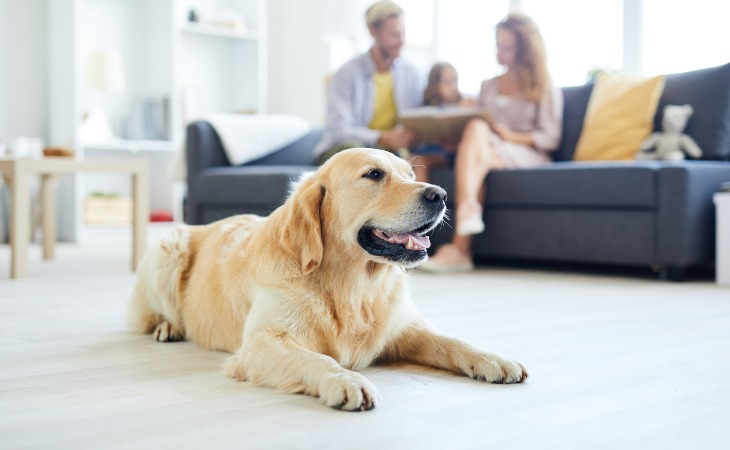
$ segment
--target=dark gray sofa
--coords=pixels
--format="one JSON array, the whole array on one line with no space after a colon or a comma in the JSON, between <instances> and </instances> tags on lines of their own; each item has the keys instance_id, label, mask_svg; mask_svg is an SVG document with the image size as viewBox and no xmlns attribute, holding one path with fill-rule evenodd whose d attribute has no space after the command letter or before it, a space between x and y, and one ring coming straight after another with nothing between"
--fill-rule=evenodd
<instances>
[{"instance_id":1,"label":"dark gray sofa","mask_svg":"<svg viewBox=\"0 0 730 450\"><path fill-rule=\"evenodd\" d=\"M658 129L662 107L667 104L692 104L695 112L685 132L695 139L704 152L704 160L673 163L648 161L579 163L572 160L593 85L565 88L564 128L561 147L554 155L555 163L545 167L492 172L486 179L485 232L475 237L473 248L475 258L555 261L651 267L659 270L669 279L682 279L687 268L713 265L715 235L712 196L722 182L730 180L730 65L667 76L655 123ZM311 152L319 136L318 130L273 154L243 166L230 167L216 132L207 122L197 122L189 125L186 145L188 172L187 221L193 224L207 223L238 213L268 214L283 202L291 180L304 170L313 169ZM432 171L432 182L453 192L453 171L444 169ZM434 248L450 239L452 228L444 226L433 235Z\"/></svg>"}]
</instances>

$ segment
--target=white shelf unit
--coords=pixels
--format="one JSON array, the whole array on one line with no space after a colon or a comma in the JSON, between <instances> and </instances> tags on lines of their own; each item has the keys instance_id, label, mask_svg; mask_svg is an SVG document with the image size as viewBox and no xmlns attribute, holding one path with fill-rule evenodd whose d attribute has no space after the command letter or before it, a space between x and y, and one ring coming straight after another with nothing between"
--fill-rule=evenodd
<instances>
[{"instance_id":1,"label":"white shelf unit","mask_svg":"<svg viewBox=\"0 0 730 450\"><path fill-rule=\"evenodd\" d=\"M267 47L266 43L268 2L264 0L210 0L204 1L180 0L175 2L175 35L177 70L175 74L175 84L181 93L180 97L197 99L199 105L192 111L193 116L210 112L253 113L267 113ZM246 21L243 29L210 24L219 20L218 15L226 11L233 11ZM199 22L189 22L189 14L194 9L199 17ZM182 111L186 105L182 105L177 109Z\"/></svg>"},{"instance_id":2,"label":"white shelf unit","mask_svg":"<svg viewBox=\"0 0 730 450\"><path fill-rule=\"evenodd\" d=\"M134 153L142 151L165 152L174 152L179 150L174 141L166 140L141 140L119 139L106 142L91 144L86 144L83 148L87 151L101 150L110 151L116 151Z\"/></svg>"},{"instance_id":3,"label":"white shelf unit","mask_svg":"<svg viewBox=\"0 0 730 450\"><path fill-rule=\"evenodd\" d=\"M212 112L265 113L267 109L267 74L266 41L268 0L55 0L48 3L49 39L49 67L53 68L49 78L50 114L50 143L65 145L73 142L78 156L95 158L144 157L150 161L151 175L150 205L152 210L178 211L181 196L170 175L172 162L182 148L187 122ZM130 191L129 182L109 175L100 176L83 174L62 183L59 201L59 239L78 241L83 198L92 191L107 190L126 196ZM90 92L85 86L85 65L91 50L117 48L122 56L126 86L121 93ZM167 99L168 110L163 139L129 138L127 123L135 107L146 99ZM76 134L85 111L101 106L109 117L116 138L107 142L88 144L79 141ZM215 25L231 15L245 19L245 29ZM199 22L188 21L191 8L197 11Z\"/></svg>"},{"instance_id":4,"label":"white shelf unit","mask_svg":"<svg viewBox=\"0 0 730 450\"><path fill-rule=\"evenodd\" d=\"M207 25L193 22L189 22L189 23L180 27L180 31L184 33L189 33L201 35L243 40L254 41L258 41L258 33L250 30L240 31L233 29L227 29L223 27Z\"/></svg>"}]
</instances>

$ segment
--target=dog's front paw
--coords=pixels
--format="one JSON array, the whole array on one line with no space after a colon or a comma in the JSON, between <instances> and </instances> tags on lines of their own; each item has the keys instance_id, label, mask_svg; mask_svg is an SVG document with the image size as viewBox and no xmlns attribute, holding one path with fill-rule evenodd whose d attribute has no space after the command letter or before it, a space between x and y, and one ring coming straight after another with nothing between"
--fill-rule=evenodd
<instances>
[{"instance_id":1,"label":"dog's front paw","mask_svg":"<svg viewBox=\"0 0 730 450\"><path fill-rule=\"evenodd\" d=\"M476 356L470 368L466 371L468 375L475 379L499 384L503 383L508 384L523 382L528 376L526 369L521 363L515 360L501 356L492 354L482 354Z\"/></svg>"},{"instance_id":2,"label":"dog's front paw","mask_svg":"<svg viewBox=\"0 0 730 450\"><path fill-rule=\"evenodd\" d=\"M365 377L358 373L350 371L335 374L327 375L320 381L319 392L320 399L327 405L339 409L350 411L361 411L373 409L378 399L378 394L374 385L368 381Z\"/></svg>"}]
</instances>

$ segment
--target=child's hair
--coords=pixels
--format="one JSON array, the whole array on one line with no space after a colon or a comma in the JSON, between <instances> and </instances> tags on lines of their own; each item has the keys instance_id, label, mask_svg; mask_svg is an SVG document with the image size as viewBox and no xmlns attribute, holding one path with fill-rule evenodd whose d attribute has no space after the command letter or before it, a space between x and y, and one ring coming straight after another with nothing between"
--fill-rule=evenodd
<instances>
[{"instance_id":1,"label":"child's hair","mask_svg":"<svg viewBox=\"0 0 730 450\"><path fill-rule=\"evenodd\" d=\"M429 72L428 83L424 91L424 101L425 105L434 106L438 106L442 104L443 100L440 95L439 88L439 84L441 80L443 71L446 68L450 68L455 71L455 69L453 65L447 62L439 62L434 65ZM459 94L459 100L461 99L461 95Z\"/></svg>"}]
</instances>

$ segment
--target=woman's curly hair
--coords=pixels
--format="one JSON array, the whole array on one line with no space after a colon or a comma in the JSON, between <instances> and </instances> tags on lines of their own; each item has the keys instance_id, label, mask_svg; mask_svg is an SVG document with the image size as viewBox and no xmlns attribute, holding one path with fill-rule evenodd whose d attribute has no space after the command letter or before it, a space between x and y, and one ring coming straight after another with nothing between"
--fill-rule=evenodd
<instances>
[{"instance_id":1,"label":"woman's curly hair","mask_svg":"<svg viewBox=\"0 0 730 450\"><path fill-rule=\"evenodd\" d=\"M496 29L508 30L515 36L516 44L516 57L513 69L516 73L521 90L527 98L533 101L539 101L548 89L550 80L547 68L547 60L545 46L543 39L536 24L531 18L520 12L512 12L497 24Z\"/></svg>"}]
</instances>

